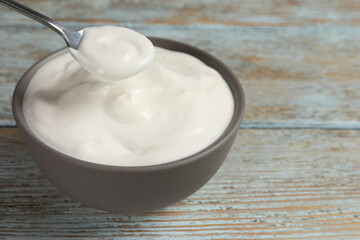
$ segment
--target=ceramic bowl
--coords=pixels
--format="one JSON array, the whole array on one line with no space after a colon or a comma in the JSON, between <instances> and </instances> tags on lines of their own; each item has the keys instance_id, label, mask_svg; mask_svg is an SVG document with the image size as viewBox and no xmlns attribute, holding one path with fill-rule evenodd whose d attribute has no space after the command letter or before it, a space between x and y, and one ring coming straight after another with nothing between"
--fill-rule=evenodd
<instances>
[{"instance_id":1,"label":"ceramic bowl","mask_svg":"<svg viewBox=\"0 0 360 240\"><path fill-rule=\"evenodd\" d=\"M235 109L232 121L220 138L205 149L191 156L175 161L163 164L148 166L132 167L110 166L93 163L74 158L57 151L47 145L36 137L27 124L22 110L24 94L34 74L43 64L64 53L68 49L61 49L49 55L36 63L22 76L15 89L12 101L13 113L24 144L30 154L43 174L50 180L52 184L75 200L81 202L85 205L113 213L138 213L147 212L166 207L187 197L195 192L208 182L220 167L229 152L237 134L245 109L245 96L240 83L236 77L221 61L202 50L176 41L159 38L150 38L154 45L171 50L187 53L199 59L219 72L228 84L234 97Z\"/></svg>"}]
</instances>

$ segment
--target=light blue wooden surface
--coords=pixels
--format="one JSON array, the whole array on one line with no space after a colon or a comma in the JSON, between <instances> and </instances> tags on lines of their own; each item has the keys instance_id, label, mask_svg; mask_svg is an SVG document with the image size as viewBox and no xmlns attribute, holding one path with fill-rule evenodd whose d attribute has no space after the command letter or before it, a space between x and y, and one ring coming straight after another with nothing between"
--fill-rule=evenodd
<instances>
[{"instance_id":1,"label":"light blue wooden surface","mask_svg":"<svg viewBox=\"0 0 360 240\"><path fill-rule=\"evenodd\" d=\"M222 168L208 184L189 198L163 210L150 213L134 215L115 215L84 207L57 190L43 177L21 144L11 112L11 96L14 86L25 70L41 57L54 50L64 46L62 39L40 25L0 6L0 239L60 239L67 238L90 239L316 239L360 239L360 66L359 62L360 44L360 2L356 0L310 0L228 0L174 1L154 0L120 1L70 0L58 1L44 0L34 1L21 1L55 18L70 28L77 29L84 26L111 24L124 25L147 35L165 37L186 42L206 50L223 60L239 78L245 89L247 97L247 110L244 122L231 152Z\"/></svg>"},{"instance_id":2,"label":"light blue wooden surface","mask_svg":"<svg viewBox=\"0 0 360 240\"><path fill-rule=\"evenodd\" d=\"M1 132L0 145L0 152L5 153L0 156L0 236L6 238L33 239L66 238L97 239L95 238L118 239L125 236L129 239L227 239L311 239L317 237L324 239L353 239L360 238L360 218L359 157L360 131L306 130L240 130L235 145L223 166L213 179L199 191L187 199L165 209L151 213L131 215L111 214L84 207L58 191L43 177L20 143L16 128Z\"/></svg>"}]
</instances>

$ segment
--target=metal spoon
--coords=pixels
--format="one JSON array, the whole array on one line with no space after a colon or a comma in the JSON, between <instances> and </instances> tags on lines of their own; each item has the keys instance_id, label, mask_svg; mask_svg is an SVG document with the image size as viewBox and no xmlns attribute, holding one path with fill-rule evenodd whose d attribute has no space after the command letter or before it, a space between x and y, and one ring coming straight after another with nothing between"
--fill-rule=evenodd
<instances>
[{"instance_id":1,"label":"metal spoon","mask_svg":"<svg viewBox=\"0 0 360 240\"><path fill-rule=\"evenodd\" d=\"M78 31L74 32L69 30L61 25L57 22L42 14L30 8L15 1L11 0L0 0L0 4L1 4L7 7L35 20L53 30L61 36L65 41L68 47L72 48L76 50L77 50L81 39L83 34L83 30L82 29Z\"/></svg>"}]
</instances>

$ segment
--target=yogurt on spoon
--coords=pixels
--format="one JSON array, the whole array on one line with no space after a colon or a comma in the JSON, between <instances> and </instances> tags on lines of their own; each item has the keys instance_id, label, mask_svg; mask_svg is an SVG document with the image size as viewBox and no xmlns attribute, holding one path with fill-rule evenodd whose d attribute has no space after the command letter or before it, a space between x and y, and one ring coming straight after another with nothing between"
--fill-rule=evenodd
<instances>
[{"instance_id":1,"label":"yogurt on spoon","mask_svg":"<svg viewBox=\"0 0 360 240\"><path fill-rule=\"evenodd\" d=\"M71 54L80 64L80 65L90 73L99 79L106 82L111 82L125 79L135 75L148 67L153 60L155 52L152 42L147 38L141 34L127 28L110 26L104 26L102 27L94 27L84 28L83 34L78 49L69 48Z\"/></svg>"},{"instance_id":2,"label":"yogurt on spoon","mask_svg":"<svg viewBox=\"0 0 360 240\"><path fill-rule=\"evenodd\" d=\"M3 5L37 21L59 34L65 41L73 57L89 72L98 78L104 81L115 81L127 78L136 74L145 69L152 61L154 57L154 48L150 40L144 36L136 32L126 28L109 26L99 27L85 28L78 31L72 31L66 28L56 21L24 5L13 0L3 0L0 4Z\"/></svg>"}]
</instances>

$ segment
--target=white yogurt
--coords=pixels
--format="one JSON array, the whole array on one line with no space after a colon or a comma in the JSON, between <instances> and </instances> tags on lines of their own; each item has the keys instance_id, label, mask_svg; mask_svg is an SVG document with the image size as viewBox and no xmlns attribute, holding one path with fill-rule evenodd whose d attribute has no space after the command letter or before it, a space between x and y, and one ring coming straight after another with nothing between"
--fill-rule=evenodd
<instances>
[{"instance_id":1,"label":"white yogurt","mask_svg":"<svg viewBox=\"0 0 360 240\"><path fill-rule=\"evenodd\" d=\"M86 70L98 78L104 81L115 81L127 78L136 74L144 70L152 62L154 55L154 49L153 45L149 39L139 33L127 28L110 26L106 26L102 27L92 27L84 29L83 34L78 50L69 48L71 54Z\"/></svg>"},{"instance_id":2,"label":"white yogurt","mask_svg":"<svg viewBox=\"0 0 360 240\"><path fill-rule=\"evenodd\" d=\"M224 131L230 122L233 115L234 104L231 92L227 84L217 71L207 66L199 60L187 54L155 48L155 58L149 66L139 73L129 78L115 82L105 82L99 81L85 70L67 53L60 56L43 65L34 76L25 94L23 109L27 123L34 132L42 141L63 153L87 161L101 164L117 166L142 166L159 164L177 160L199 152L214 142ZM108 61L108 65L114 65L113 61Z\"/></svg>"}]
</instances>

